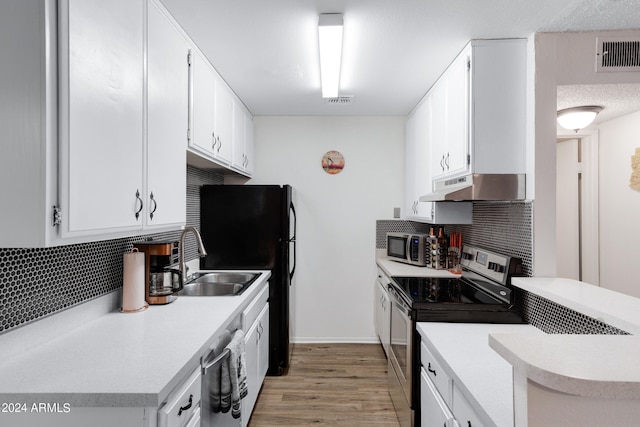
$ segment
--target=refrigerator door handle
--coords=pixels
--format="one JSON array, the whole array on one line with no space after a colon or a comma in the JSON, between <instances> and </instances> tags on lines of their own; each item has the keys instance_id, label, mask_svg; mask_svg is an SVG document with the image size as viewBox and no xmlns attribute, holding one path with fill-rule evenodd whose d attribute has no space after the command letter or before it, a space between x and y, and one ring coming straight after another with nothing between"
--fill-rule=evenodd
<instances>
[{"instance_id":1,"label":"refrigerator door handle","mask_svg":"<svg viewBox=\"0 0 640 427\"><path fill-rule=\"evenodd\" d=\"M295 241L296 237L297 222L297 218L294 204L291 201L290 205L290 209L293 215L294 223L293 231L293 235L290 239L290 240Z\"/></svg>"},{"instance_id":2,"label":"refrigerator door handle","mask_svg":"<svg viewBox=\"0 0 640 427\"><path fill-rule=\"evenodd\" d=\"M290 287L292 283L292 279L294 275L296 266L296 236L297 222L297 218L294 205L292 201L290 204L290 209L293 215L294 222L294 226L293 235L290 240L293 244L293 265L291 270L289 274L290 278Z\"/></svg>"}]
</instances>

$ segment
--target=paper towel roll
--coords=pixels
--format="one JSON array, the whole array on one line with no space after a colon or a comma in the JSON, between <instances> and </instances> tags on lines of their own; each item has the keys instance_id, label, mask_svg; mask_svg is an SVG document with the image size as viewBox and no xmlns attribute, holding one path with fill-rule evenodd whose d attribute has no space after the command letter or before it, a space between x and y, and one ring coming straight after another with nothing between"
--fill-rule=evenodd
<instances>
[{"instance_id":1,"label":"paper towel roll","mask_svg":"<svg viewBox=\"0 0 640 427\"><path fill-rule=\"evenodd\" d=\"M133 248L131 251L123 255L123 293L122 312L137 312L146 309L148 306L145 301L145 253L139 252L137 248Z\"/></svg>"}]
</instances>

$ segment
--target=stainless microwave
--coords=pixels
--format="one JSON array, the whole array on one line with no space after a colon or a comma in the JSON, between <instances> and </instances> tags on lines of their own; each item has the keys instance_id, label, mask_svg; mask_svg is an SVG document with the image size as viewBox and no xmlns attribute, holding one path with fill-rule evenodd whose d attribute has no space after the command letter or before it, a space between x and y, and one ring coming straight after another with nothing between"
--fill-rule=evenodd
<instances>
[{"instance_id":1,"label":"stainless microwave","mask_svg":"<svg viewBox=\"0 0 640 427\"><path fill-rule=\"evenodd\" d=\"M387 234L387 256L394 260L405 263L420 266L426 266L427 260L426 252L427 250L427 242L428 234L416 233L391 232Z\"/></svg>"}]
</instances>

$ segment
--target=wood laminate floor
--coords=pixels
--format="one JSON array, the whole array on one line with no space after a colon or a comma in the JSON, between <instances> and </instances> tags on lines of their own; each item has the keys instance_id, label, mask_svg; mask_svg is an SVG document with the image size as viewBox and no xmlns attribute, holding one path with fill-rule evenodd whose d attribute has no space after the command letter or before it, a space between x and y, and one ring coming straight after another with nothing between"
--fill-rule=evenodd
<instances>
[{"instance_id":1,"label":"wood laminate floor","mask_svg":"<svg viewBox=\"0 0 640 427\"><path fill-rule=\"evenodd\" d=\"M388 391L387 380L387 361L380 345L372 344L294 344L292 354L292 361L287 375L278 377L266 377L248 427L285 426L305 426L309 425L362 427L367 426L384 426L395 427L399 426Z\"/></svg>"}]
</instances>

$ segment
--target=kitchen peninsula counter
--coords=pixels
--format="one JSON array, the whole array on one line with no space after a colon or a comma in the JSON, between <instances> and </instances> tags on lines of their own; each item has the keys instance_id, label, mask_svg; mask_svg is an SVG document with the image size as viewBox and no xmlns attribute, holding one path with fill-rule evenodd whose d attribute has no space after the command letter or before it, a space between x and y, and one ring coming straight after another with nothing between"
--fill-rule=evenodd
<instances>
[{"instance_id":1,"label":"kitchen peninsula counter","mask_svg":"<svg viewBox=\"0 0 640 427\"><path fill-rule=\"evenodd\" d=\"M592 426L611 425L629 426L636 425L640 415L640 367L636 361L640 350L640 299L574 280L554 278L513 278L513 285L575 311L627 332L632 335L607 335L549 334L527 335L497 332L489 334L489 346L513 366L513 384L515 407L515 426L570 425Z\"/></svg>"},{"instance_id":2,"label":"kitchen peninsula counter","mask_svg":"<svg viewBox=\"0 0 640 427\"><path fill-rule=\"evenodd\" d=\"M40 403L65 404L75 407L158 407L174 388L187 378L200 364L200 357L205 354L218 335L237 317L270 277L270 271L261 271L262 276L241 295L217 297L180 297L170 304L151 306L145 311L134 313L123 313L113 309L92 319L90 314L75 315L72 311L83 312L83 307L79 306L7 333L0 336L0 353L4 357L0 362L0 402L31 405ZM95 300L86 304L101 304ZM101 297L113 299L113 295Z\"/></svg>"}]
</instances>

